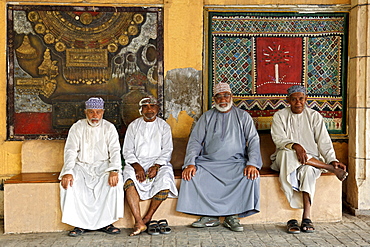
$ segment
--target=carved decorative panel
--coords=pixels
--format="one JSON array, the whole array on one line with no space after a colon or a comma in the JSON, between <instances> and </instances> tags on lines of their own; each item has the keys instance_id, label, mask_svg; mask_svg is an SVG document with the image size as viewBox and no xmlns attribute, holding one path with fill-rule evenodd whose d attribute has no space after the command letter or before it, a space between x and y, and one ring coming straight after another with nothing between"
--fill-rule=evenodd
<instances>
[{"instance_id":1,"label":"carved decorative panel","mask_svg":"<svg viewBox=\"0 0 370 247\"><path fill-rule=\"evenodd\" d=\"M7 5L8 45L7 53L8 75L7 107L8 139L15 140L42 138L64 138L70 126L79 119L84 118L84 101L93 96L102 98L106 101L104 118L115 124L120 133L124 132L127 125L138 116L138 103L142 96L151 95L158 97L161 107L160 115L163 111L163 25L161 8L64 6L16 5Z\"/></svg>"}]
</instances>

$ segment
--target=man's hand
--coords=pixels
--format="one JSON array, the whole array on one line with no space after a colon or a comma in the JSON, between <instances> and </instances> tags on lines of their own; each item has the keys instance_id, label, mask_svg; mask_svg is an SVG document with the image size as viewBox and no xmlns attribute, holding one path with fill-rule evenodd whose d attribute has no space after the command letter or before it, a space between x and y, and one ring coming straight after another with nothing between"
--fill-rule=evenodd
<instances>
[{"instance_id":1,"label":"man's hand","mask_svg":"<svg viewBox=\"0 0 370 247\"><path fill-rule=\"evenodd\" d=\"M154 178L157 174L158 171L160 167L160 165L156 164L152 166L148 169L148 170L147 174L150 179Z\"/></svg>"},{"instance_id":2,"label":"man's hand","mask_svg":"<svg viewBox=\"0 0 370 247\"><path fill-rule=\"evenodd\" d=\"M62 176L61 184L64 189L67 189L68 187L69 184L72 188L73 182L74 179L72 174L66 174Z\"/></svg>"},{"instance_id":3,"label":"man's hand","mask_svg":"<svg viewBox=\"0 0 370 247\"><path fill-rule=\"evenodd\" d=\"M334 161L333 160L330 164L336 169L340 168L344 170L345 172L346 170L346 165L340 162Z\"/></svg>"},{"instance_id":4,"label":"man's hand","mask_svg":"<svg viewBox=\"0 0 370 247\"><path fill-rule=\"evenodd\" d=\"M140 182L144 182L146 179L146 175L144 170L142 166L138 163L135 163L130 165L134 168L137 180Z\"/></svg>"},{"instance_id":5,"label":"man's hand","mask_svg":"<svg viewBox=\"0 0 370 247\"><path fill-rule=\"evenodd\" d=\"M245 177L246 175L248 179L254 180L258 178L259 177L259 173L258 169L254 166L250 165L248 165L244 168L244 172L243 173Z\"/></svg>"},{"instance_id":6,"label":"man's hand","mask_svg":"<svg viewBox=\"0 0 370 247\"><path fill-rule=\"evenodd\" d=\"M194 175L195 177L196 172L196 168L195 165L188 165L182 172L182 178L187 181L189 181Z\"/></svg>"},{"instance_id":7,"label":"man's hand","mask_svg":"<svg viewBox=\"0 0 370 247\"><path fill-rule=\"evenodd\" d=\"M118 183L119 177L117 172L111 171L109 173L108 183L111 187L115 187Z\"/></svg>"},{"instance_id":8,"label":"man's hand","mask_svg":"<svg viewBox=\"0 0 370 247\"><path fill-rule=\"evenodd\" d=\"M306 151L300 144L294 143L292 147L296 152L297 157L298 161L302 164L306 164L306 163L308 159L306 152Z\"/></svg>"}]
</instances>

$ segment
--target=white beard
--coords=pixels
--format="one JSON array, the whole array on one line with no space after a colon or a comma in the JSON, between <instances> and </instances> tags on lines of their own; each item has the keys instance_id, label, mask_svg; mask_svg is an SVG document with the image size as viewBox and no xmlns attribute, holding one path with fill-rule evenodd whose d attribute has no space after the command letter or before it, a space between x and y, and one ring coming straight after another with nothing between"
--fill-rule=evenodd
<instances>
[{"instance_id":1,"label":"white beard","mask_svg":"<svg viewBox=\"0 0 370 247\"><path fill-rule=\"evenodd\" d=\"M231 100L228 104L227 102L227 106L223 107L219 105L221 104L215 104L215 108L219 111L222 112L226 112L230 110L233 104L233 103ZM224 104L223 102L222 104Z\"/></svg>"},{"instance_id":2,"label":"white beard","mask_svg":"<svg viewBox=\"0 0 370 247\"><path fill-rule=\"evenodd\" d=\"M99 126L102 120L101 118L98 122L94 123L93 124L92 120L98 120L94 118L91 119L91 120L87 118L88 124L93 127L95 127Z\"/></svg>"},{"instance_id":3,"label":"white beard","mask_svg":"<svg viewBox=\"0 0 370 247\"><path fill-rule=\"evenodd\" d=\"M143 117L145 120L151 121L155 119L156 117L156 115L155 115L152 117L146 117L144 114Z\"/></svg>"}]
</instances>

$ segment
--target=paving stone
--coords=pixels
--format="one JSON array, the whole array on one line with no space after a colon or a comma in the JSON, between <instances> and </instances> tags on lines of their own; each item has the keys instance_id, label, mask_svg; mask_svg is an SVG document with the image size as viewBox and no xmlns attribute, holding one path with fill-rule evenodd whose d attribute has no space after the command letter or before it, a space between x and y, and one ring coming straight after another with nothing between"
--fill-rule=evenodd
<instances>
[{"instance_id":1,"label":"paving stone","mask_svg":"<svg viewBox=\"0 0 370 247\"><path fill-rule=\"evenodd\" d=\"M328 223L319 223L315 224L316 229L315 233L286 234L285 229L285 223L271 224L254 224L244 225L244 232L234 232L229 229L222 226L210 228L203 228L199 229L186 226L178 226L172 228L172 233L165 235L151 236L145 233L138 236L129 237L130 229L121 229L122 233L118 235L110 235L100 232L95 231L86 233L82 236L74 238L67 236L68 232L49 233L15 234L3 234L3 228L0 229L0 246L13 247L30 247L35 246L39 247L48 246L68 246L89 247L102 246L148 247L228 247L269 246L370 246L370 216L356 216L344 214L342 222ZM0 221L0 226L4 224Z\"/></svg>"}]
</instances>

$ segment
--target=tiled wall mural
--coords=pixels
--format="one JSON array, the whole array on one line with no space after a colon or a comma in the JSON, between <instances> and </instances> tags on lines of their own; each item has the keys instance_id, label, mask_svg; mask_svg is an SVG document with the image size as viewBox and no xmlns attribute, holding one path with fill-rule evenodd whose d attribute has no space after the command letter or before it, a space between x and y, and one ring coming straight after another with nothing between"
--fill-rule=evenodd
<instances>
[{"instance_id":1,"label":"tiled wall mural","mask_svg":"<svg viewBox=\"0 0 370 247\"><path fill-rule=\"evenodd\" d=\"M105 118L114 123L121 132L134 119L138 116L138 100L145 95L154 95L163 103L163 33L162 10L158 8L144 8L134 7L130 8L66 6L7 5L8 41L8 100L7 104L8 114L8 140L43 138L47 139L64 138L69 127L77 120L83 118L84 101L91 96L101 96L106 102Z\"/></svg>"},{"instance_id":2,"label":"tiled wall mural","mask_svg":"<svg viewBox=\"0 0 370 247\"><path fill-rule=\"evenodd\" d=\"M346 100L347 36L348 13L324 13L310 14L288 13L209 12L208 34L209 68L208 87L211 91L213 83L224 82L230 83L234 96L234 103L239 107L248 111L253 118L259 130L266 130L270 129L273 114L278 110L288 105L285 101L287 87L299 84L306 86L308 90L308 106L320 112L324 116L327 128L331 134L346 134L346 120ZM208 105L212 104L211 97Z\"/></svg>"}]
</instances>

